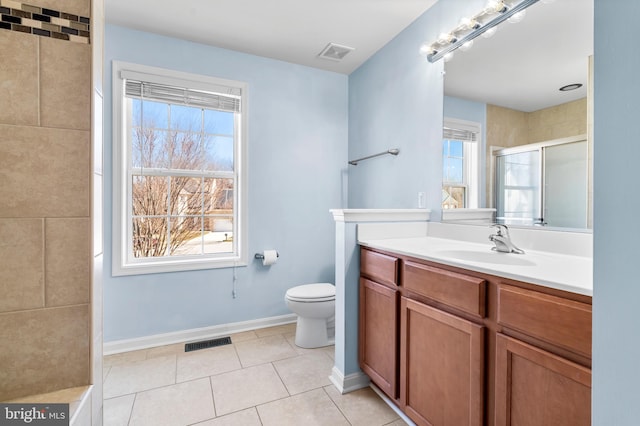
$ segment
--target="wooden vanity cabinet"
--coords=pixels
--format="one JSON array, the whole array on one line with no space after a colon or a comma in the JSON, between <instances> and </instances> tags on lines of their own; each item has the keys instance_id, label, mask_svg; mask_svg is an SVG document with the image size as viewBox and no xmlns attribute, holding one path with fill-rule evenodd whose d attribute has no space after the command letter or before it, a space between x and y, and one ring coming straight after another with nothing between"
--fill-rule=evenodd
<instances>
[{"instance_id":1,"label":"wooden vanity cabinet","mask_svg":"<svg viewBox=\"0 0 640 426\"><path fill-rule=\"evenodd\" d=\"M541 425L586 426L591 425L591 371L589 367L581 364L590 363L591 353L591 305L534 291L501 284L498 289L498 324L503 327L496 337L495 426Z\"/></svg>"},{"instance_id":2,"label":"wooden vanity cabinet","mask_svg":"<svg viewBox=\"0 0 640 426\"><path fill-rule=\"evenodd\" d=\"M468 425L479 426L483 424L484 343L484 327L480 325L406 297L401 297L400 404L405 413L418 425Z\"/></svg>"},{"instance_id":3,"label":"wooden vanity cabinet","mask_svg":"<svg viewBox=\"0 0 640 426\"><path fill-rule=\"evenodd\" d=\"M361 248L359 357L362 370L418 425L440 426L491 425L529 426L542 425L589 425L591 409L591 297L584 296L399 255Z\"/></svg>"},{"instance_id":4,"label":"wooden vanity cabinet","mask_svg":"<svg viewBox=\"0 0 640 426\"><path fill-rule=\"evenodd\" d=\"M398 329L397 325L399 293L397 285L399 259L371 251L362 250L361 255L361 272L359 292L359 344L358 351L360 367L383 392L393 399L397 399L398 355Z\"/></svg>"},{"instance_id":5,"label":"wooden vanity cabinet","mask_svg":"<svg viewBox=\"0 0 640 426\"><path fill-rule=\"evenodd\" d=\"M402 288L400 334L400 404L407 415L418 425L468 425L479 426L483 424L485 331L482 321L485 311L485 280L412 261L404 261L402 269Z\"/></svg>"}]
</instances>

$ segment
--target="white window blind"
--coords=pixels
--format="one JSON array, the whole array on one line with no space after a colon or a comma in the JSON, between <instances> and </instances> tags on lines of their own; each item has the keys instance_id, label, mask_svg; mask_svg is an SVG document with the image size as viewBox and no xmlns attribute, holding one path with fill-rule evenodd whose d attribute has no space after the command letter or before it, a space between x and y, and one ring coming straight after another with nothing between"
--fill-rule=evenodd
<instances>
[{"instance_id":1,"label":"white window blind","mask_svg":"<svg viewBox=\"0 0 640 426\"><path fill-rule=\"evenodd\" d=\"M231 112L240 112L241 101L240 94L236 95L218 93L171 86L167 85L126 79L125 93L127 97L158 101L183 105L194 106ZM229 88L229 91L239 91L239 89Z\"/></svg>"},{"instance_id":2,"label":"white window blind","mask_svg":"<svg viewBox=\"0 0 640 426\"><path fill-rule=\"evenodd\" d=\"M171 103L176 104L188 105L231 112L241 112L242 98L242 89L236 85L217 84L208 82L204 84L190 80L186 81L182 85L182 79L178 77L170 77L131 70L120 70L120 78L125 80L125 96ZM226 82L225 80L218 79L219 81Z\"/></svg>"},{"instance_id":3,"label":"white window blind","mask_svg":"<svg viewBox=\"0 0 640 426\"><path fill-rule=\"evenodd\" d=\"M474 142L474 143L478 141L478 132L470 131L471 130L453 128L443 127L443 139L452 140L456 140L466 142Z\"/></svg>"}]
</instances>

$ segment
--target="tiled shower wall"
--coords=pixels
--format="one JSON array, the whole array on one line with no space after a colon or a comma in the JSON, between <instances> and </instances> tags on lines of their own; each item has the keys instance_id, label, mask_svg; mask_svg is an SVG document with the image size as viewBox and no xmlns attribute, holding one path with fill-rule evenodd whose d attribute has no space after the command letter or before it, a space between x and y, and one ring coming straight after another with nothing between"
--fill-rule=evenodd
<instances>
[{"instance_id":1,"label":"tiled shower wall","mask_svg":"<svg viewBox=\"0 0 640 426\"><path fill-rule=\"evenodd\" d=\"M93 257L91 247L91 70L92 52L90 43L52 35L54 25L59 25L60 34L68 34L62 28L78 17L77 23L87 24L91 11L90 0L31 0L26 4L16 1L0 0L2 20L0 27L0 400L91 384L91 273ZM61 14L48 27L41 24L47 19L33 14L55 17L55 11Z\"/></svg>"}]
</instances>

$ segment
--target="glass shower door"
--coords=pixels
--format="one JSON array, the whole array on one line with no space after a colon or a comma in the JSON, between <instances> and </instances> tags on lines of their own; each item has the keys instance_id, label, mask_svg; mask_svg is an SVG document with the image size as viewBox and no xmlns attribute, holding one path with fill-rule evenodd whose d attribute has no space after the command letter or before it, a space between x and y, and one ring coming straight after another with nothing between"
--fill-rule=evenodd
<instances>
[{"instance_id":1,"label":"glass shower door","mask_svg":"<svg viewBox=\"0 0 640 426\"><path fill-rule=\"evenodd\" d=\"M544 180L545 184L544 209L544 221L548 226L574 228L587 228L588 196L588 149L586 140L578 142L549 146L544 149Z\"/></svg>"},{"instance_id":2,"label":"glass shower door","mask_svg":"<svg viewBox=\"0 0 640 426\"><path fill-rule=\"evenodd\" d=\"M496 159L496 215L499 222L510 224L530 225L541 221L541 181L541 149L536 149L527 151L498 155Z\"/></svg>"}]
</instances>

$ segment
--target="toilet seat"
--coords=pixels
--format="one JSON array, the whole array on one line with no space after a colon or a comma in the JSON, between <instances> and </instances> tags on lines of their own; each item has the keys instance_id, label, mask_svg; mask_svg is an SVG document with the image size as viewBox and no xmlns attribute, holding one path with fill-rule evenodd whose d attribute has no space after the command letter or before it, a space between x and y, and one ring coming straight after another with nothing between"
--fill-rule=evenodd
<instances>
[{"instance_id":1,"label":"toilet seat","mask_svg":"<svg viewBox=\"0 0 640 426\"><path fill-rule=\"evenodd\" d=\"M335 286L329 283L316 283L312 284L307 284L294 287L287 290L285 297L291 301L306 303L311 303L329 301L335 300Z\"/></svg>"}]
</instances>

